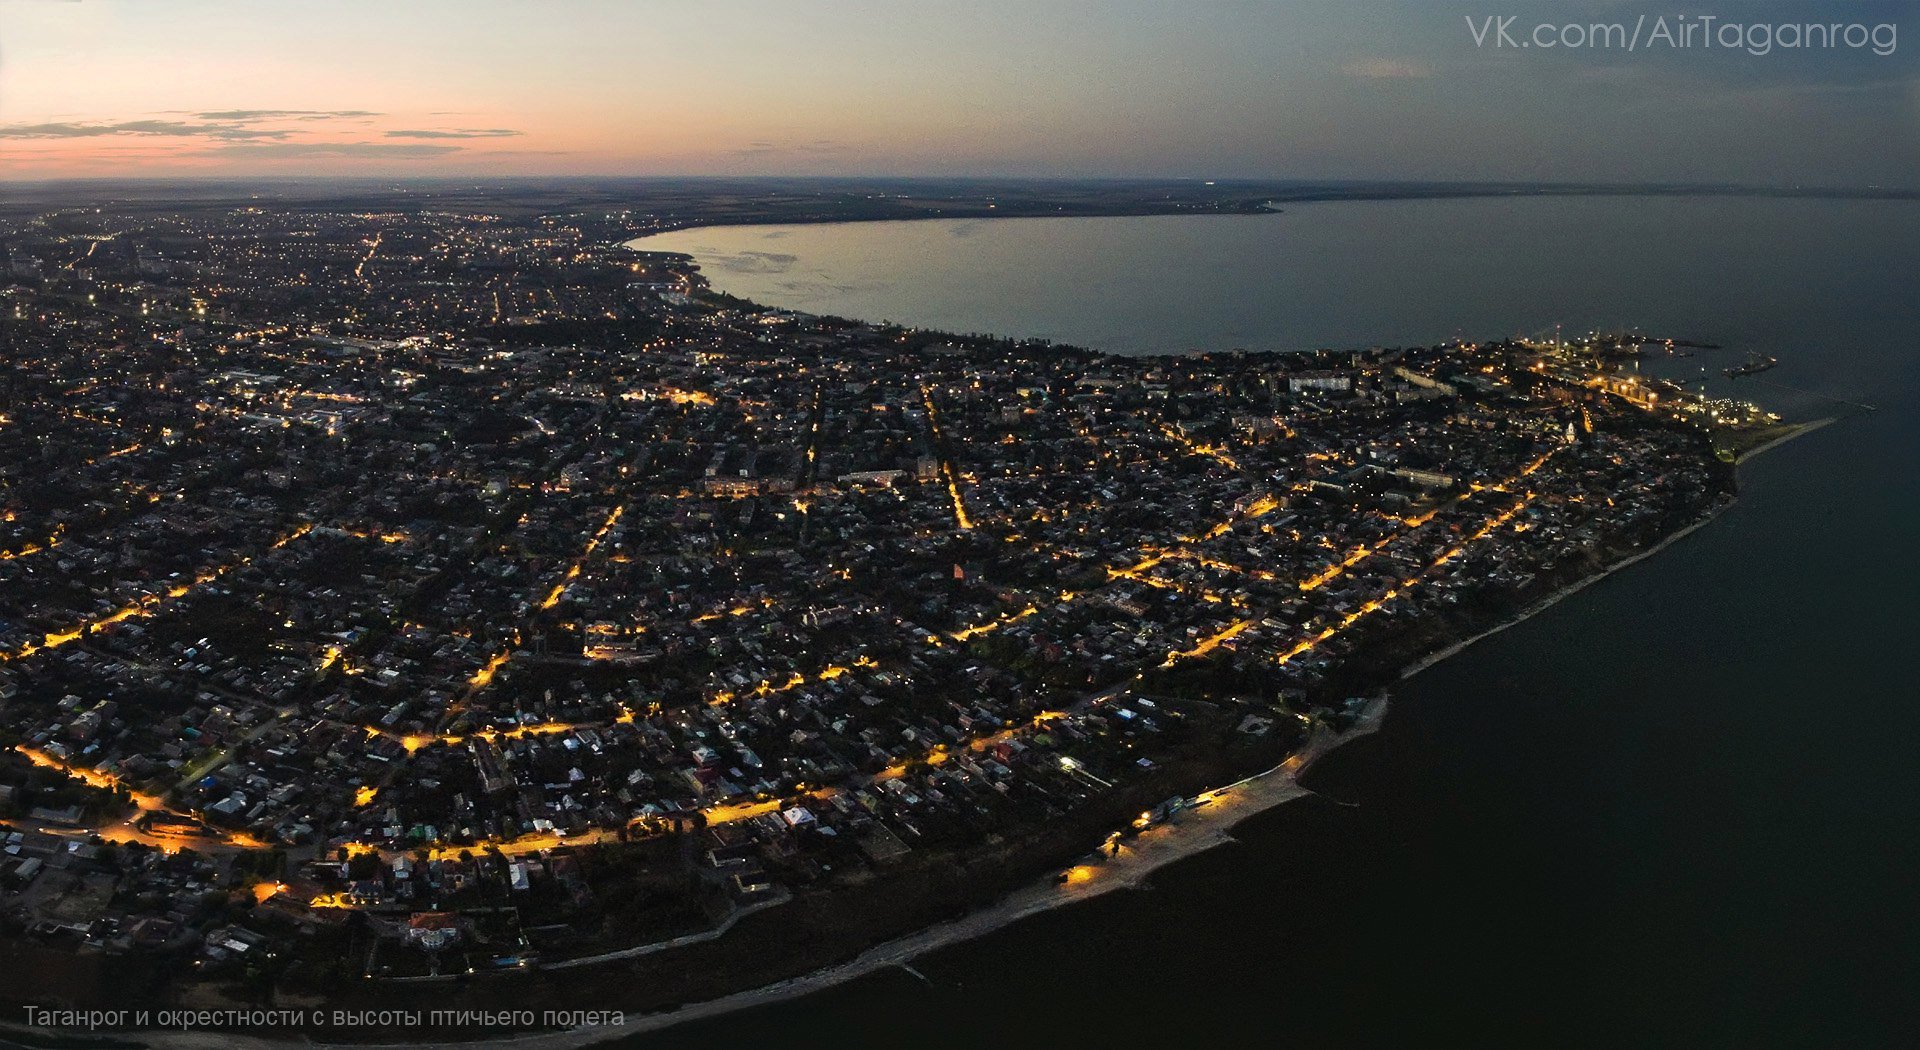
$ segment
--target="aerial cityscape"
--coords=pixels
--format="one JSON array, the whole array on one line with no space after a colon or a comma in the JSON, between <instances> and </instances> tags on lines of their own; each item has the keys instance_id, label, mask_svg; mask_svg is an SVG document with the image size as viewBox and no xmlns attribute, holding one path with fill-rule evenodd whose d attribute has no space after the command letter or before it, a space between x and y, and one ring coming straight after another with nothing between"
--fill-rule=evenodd
<instances>
[{"instance_id":1,"label":"aerial cityscape","mask_svg":"<svg viewBox=\"0 0 1920 1050\"><path fill-rule=\"evenodd\" d=\"M1894 13L1844 24L1686 16L1494 16L1383 3L1391 32L1330 4L1219 5L1181 20L1153 5L983 5L973 28L941 5L534 5L32 4L0 2L0 839L1 1046L505 1045L1159 1045L1292 1034L1311 1045L1402 1045L1477 1025L1490 1041L1559 1045L1886 1045L1887 997L1841 960L1893 937L1873 973L1911 978L1903 853L1880 853L1908 797L1896 641L1910 629L1908 445L1916 150ZM1681 109L1629 140L1623 121L1666 99Z\"/></svg>"},{"instance_id":2,"label":"aerial cityscape","mask_svg":"<svg viewBox=\"0 0 1920 1050\"><path fill-rule=\"evenodd\" d=\"M1370 694L1409 664L1697 521L1729 495L1733 454L1793 429L1753 404L1698 398L1620 366L1674 347L1649 335L1322 353L1131 357L797 315L715 296L690 259L624 247L617 233L666 222L659 214L449 214L429 204L387 213L286 206L38 213L9 227L6 552L0 688L6 695L9 920L39 949L131 958L107 971L117 996L135 972L155 996L182 980L263 982L350 998L356 986L588 961L713 931L775 905L811 915L876 897L854 938L905 932L929 916L911 885L958 867L981 893L1060 868L1062 887L1093 878L1143 830L1367 722ZM798 951L683 987L681 995L791 976L831 958ZM137 965L147 957L192 958L191 971Z\"/></svg>"}]
</instances>

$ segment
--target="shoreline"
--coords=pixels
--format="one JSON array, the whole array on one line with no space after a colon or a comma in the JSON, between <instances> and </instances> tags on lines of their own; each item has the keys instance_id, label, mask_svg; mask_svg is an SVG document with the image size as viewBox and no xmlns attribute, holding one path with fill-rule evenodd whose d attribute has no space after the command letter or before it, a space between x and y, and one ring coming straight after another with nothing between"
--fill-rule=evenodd
<instances>
[{"instance_id":1,"label":"shoreline","mask_svg":"<svg viewBox=\"0 0 1920 1050\"><path fill-rule=\"evenodd\" d=\"M1459 641L1415 662L1402 670L1397 680L1405 681L1484 640L1531 618L1592 585L1657 554L1715 520L1724 512L1738 503L1737 496L1715 506L1697 520L1668 535L1652 546L1611 563L1538 599L1508 619L1486 630Z\"/></svg>"},{"instance_id":2,"label":"shoreline","mask_svg":"<svg viewBox=\"0 0 1920 1050\"><path fill-rule=\"evenodd\" d=\"M1838 421L1841 416L1831 416L1805 422L1795 426L1787 432L1759 445L1736 454L1734 462L1736 466L1754 457L1792 440L1814 432Z\"/></svg>"},{"instance_id":3,"label":"shoreline","mask_svg":"<svg viewBox=\"0 0 1920 1050\"><path fill-rule=\"evenodd\" d=\"M988 222L1121 218L1242 218L1285 213L1276 200L1263 200L1260 206L1243 210L1209 209L1104 210L1066 213L1044 212L1010 212L1003 214L940 214L835 218L801 218L757 217L749 219L726 218L721 220L694 219L615 242L630 251L669 254L689 253L646 247L642 243L648 239L699 230L744 229L754 228L859 226L891 223ZM1313 199L1290 203L1317 203ZM1380 200L1398 200L1403 198L1376 198Z\"/></svg>"},{"instance_id":4,"label":"shoreline","mask_svg":"<svg viewBox=\"0 0 1920 1050\"><path fill-rule=\"evenodd\" d=\"M676 1009L633 1015L624 1024L445 1041L411 1039L401 1043L326 1043L302 1036L291 1037L310 1047L350 1050L372 1046L423 1045L450 1050L479 1050L507 1047L517 1050L575 1050L805 996L893 967L910 969L913 959L952 945L973 940L1037 914L1120 890L1140 888L1158 870L1237 840L1230 833L1246 819L1316 793L1297 781L1314 763L1346 743L1372 735L1382 727L1391 701L1384 689L1369 700L1356 724L1344 732L1317 731L1305 745L1274 767L1195 797L1207 797L1207 805L1186 811L1127 842L1120 855L1097 865L1079 865L1089 875L1061 884L1041 879L1013 891L993 904L958 919L919 929L870 947L848 961L785 980L684 1005ZM1496 625L1408 664L1394 680L1407 680L1480 642L1534 617L1592 585L1656 555L1715 520L1739 502L1737 494L1645 549L1628 555L1546 595ZM124 1033L118 1037L160 1048L200 1050L239 1046L277 1050L293 1040L212 1031ZM1738 464L1838 420L1834 416L1807 422L1737 456Z\"/></svg>"},{"instance_id":5,"label":"shoreline","mask_svg":"<svg viewBox=\"0 0 1920 1050\"><path fill-rule=\"evenodd\" d=\"M1162 868L1236 841L1230 832L1245 820L1293 801L1317 794L1297 781L1314 763L1343 745L1379 731L1390 701L1384 691L1370 698L1353 727L1343 731L1320 730L1277 766L1200 794L1209 800L1125 842L1119 855L1097 864L1084 863L1071 870L1088 873L1060 885L1044 878L1014 890L995 903L963 917L908 933L866 949L851 960L800 976L663 1011L633 1015L625 1024L460 1040L383 1043L328 1043L295 1036L304 1046L342 1050L382 1046L430 1046L444 1050L485 1050L508 1047L518 1050L574 1050L787 1000L831 988L887 968L910 968L911 961L939 949L980 937L1032 916L1122 890L1137 889ZM278 1050L292 1040L213 1031L116 1033L152 1047L191 1050L241 1046Z\"/></svg>"},{"instance_id":6,"label":"shoreline","mask_svg":"<svg viewBox=\"0 0 1920 1050\"><path fill-rule=\"evenodd\" d=\"M1544 596L1504 622L1444 648L1408 666L1398 677L1404 681L1487 638L1529 619L1592 585L1657 554L1709 524L1739 503L1737 493L1695 521L1670 534L1651 546L1613 562L1594 572ZM1749 459L1837 421L1839 417L1827 417L1796 425L1787 432L1737 455L1734 462L1736 467Z\"/></svg>"},{"instance_id":7,"label":"shoreline","mask_svg":"<svg viewBox=\"0 0 1920 1050\"><path fill-rule=\"evenodd\" d=\"M1920 199L1920 191L1887 189L1869 191L1828 188L1791 189L1771 187L1494 183L1383 184L1364 181L1333 188L1263 185L1257 180L1247 189L1271 191L1242 199L1244 208L1099 207L1068 213L1042 211L952 214L884 215L862 217L696 216L616 242L634 251L655 251L634 246L647 238L691 230L753 227L847 225L889 222L972 221L977 220L1226 216L1237 217L1284 213L1289 206L1325 203L1371 203L1588 198L1740 199L1907 201Z\"/></svg>"}]
</instances>

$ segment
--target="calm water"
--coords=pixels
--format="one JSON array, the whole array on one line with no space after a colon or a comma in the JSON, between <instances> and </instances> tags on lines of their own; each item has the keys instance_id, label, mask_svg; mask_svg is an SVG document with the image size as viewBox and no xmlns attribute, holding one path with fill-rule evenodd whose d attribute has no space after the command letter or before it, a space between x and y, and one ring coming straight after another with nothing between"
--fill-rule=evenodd
<instances>
[{"instance_id":1,"label":"calm water","mask_svg":"<svg viewBox=\"0 0 1920 1050\"><path fill-rule=\"evenodd\" d=\"M1920 998L1920 844L1913 832L1920 795L1920 707L1913 700L1917 408L1920 404L1920 207L1912 203L1597 199L1314 204L1269 217L1046 220L684 231L646 244L700 255L719 288L783 306L953 328L1052 337L1120 350L1385 344L1621 322L1729 346L1667 367L1687 374L1753 348L1782 356L1779 370L1731 386L1800 415L1852 414L1743 468L1742 503L1687 540L1405 684L1382 735L1336 756L1309 781L1352 807L1307 801L1244 824L1237 844L1160 873L1153 888L1049 914L919 961L931 985L896 970L790 1003L667 1031L636 1046L1126 1046L1259 1040L1295 1045L1403 1045L1449 1037L1560 1046L1907 1046ZM1878 411L1858 414L1818 394L1871 402Z\"/></svg>"}]
</instances>

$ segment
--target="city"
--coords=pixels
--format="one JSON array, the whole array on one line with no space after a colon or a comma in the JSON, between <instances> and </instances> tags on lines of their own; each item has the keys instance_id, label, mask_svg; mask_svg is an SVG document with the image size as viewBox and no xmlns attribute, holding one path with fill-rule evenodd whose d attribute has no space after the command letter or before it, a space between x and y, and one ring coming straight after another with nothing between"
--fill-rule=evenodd
<instances>
[{"instance_id":1,"label":"city","mask_svg":"<svg viewBox=\"0 0 1920 1050\"><path fill-rule=\"evenodd\" d=\"M0 708L0 921L80 1003L110 987L154 1002L403 1001L446 991L509 1002L532 974L655 955L679 975L619 1004L642 1010L790 977L1040 878L1090 879L1135 836L1220 788L1351 730L1399 669L1484 630L1701 520L1730 499L1734 453L1791 431L1767 412L1641 379L1631 362L1662 344L1638 335L1312 353L1136 357L796 314L716 294L690 259L621 245L676 220L638 206L606 211L441 211L430 202L385 210L280 204L68 208L16 215L2 228L5 379L0 431ZM778 954L756 947L830 919L845 928ZM723 961L697 974L672 960L702 950Z\"/></svg>"},{"instance_id":2,"label":"city","mask_svg":"<svg viewBox=\"0 0 1920 1050\"><path fill-rule=\"evenodd\" d=\"M1451 1041L1563 1049L1909 1047L1919 975L1912 646L1920 247L1920 68L1897 45L1908 3L1637 6L1526 0L1490 12L1430 3L835 0L0 0L0 1050L570 1050L1401 1047Z\"/></svg>"}]
</instances>

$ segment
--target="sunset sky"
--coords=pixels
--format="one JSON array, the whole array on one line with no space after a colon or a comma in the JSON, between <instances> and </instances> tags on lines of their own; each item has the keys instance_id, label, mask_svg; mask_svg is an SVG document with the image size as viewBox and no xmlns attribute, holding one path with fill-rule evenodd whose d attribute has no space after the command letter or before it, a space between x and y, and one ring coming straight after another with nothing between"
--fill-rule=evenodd
<instances>
[{"instance_id":1,"label":"sunset sky","mask_svg":"<svg viewBox=\"0 0 1920 1050\"><path fill-rule=\"evenodd\" d=\"M1495 12L1438 0L1117 0L1113 2L861 0L458 0L0 0L0 179L205 175L872 174L1718 181L1914 186L1920 175L1920 16L1891 57L1860 50L1642 53L1476 48L1465 19ZM1913 5L1727 3L1723 18L1895 21ZM1521 22L1613 20L1703 10L1696 4L1660 9L1603 2L1493 5Z\"/></svg>"}]
</instances>

